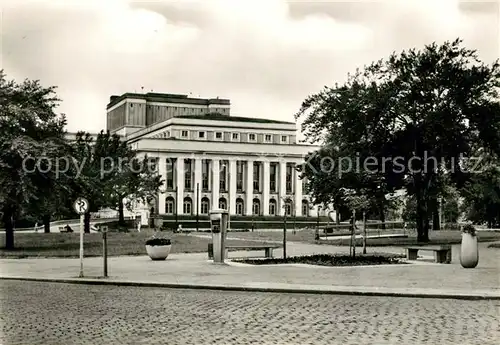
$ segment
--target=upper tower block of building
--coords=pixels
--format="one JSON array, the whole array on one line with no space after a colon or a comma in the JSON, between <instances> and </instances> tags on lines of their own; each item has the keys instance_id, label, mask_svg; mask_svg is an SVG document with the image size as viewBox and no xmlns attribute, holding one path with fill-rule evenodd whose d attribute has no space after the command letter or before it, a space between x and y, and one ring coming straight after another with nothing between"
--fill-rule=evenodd
<instances>
[{"instance_id":1,"label":"upper tower block of building","mask_svg":"<svg viewBox=\"0 0 500 345\"><path fill-rule=\"evenodd\" d=\"M174 117L187 116L197 116L216 113L220 116L230 116L230 99L211 98L207 99L201 98L192 98L185 95L177 94L155 93L147 93L143 94L135 93L125 93L120 96L114 95L110 97L110 101L107 106L107 129L113 133L119 132L124 135L132 133L142 128L151 126L156 123L164 121Z\"/></svg>"}]
</instances>

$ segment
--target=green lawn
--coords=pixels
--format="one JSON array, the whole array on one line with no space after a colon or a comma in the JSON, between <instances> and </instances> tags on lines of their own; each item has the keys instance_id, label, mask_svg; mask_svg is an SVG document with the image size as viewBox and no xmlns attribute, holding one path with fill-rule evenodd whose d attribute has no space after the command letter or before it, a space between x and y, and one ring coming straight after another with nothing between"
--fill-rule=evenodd
<instances>
[{"instance_id":1,"label":"green lawn","mask_svg":"<svg viewBox=\"0 0 500 345\"><path fill-rule=\"evenodd\" d=\"M0 248L0 258L47 257L79 257L79 233L51 233L47 234L41 233L21 233L15 233L15 250L10 251ZM125 255L146 255L144 241L153 234L153 230L144 230L139 233L135 232L126 233L112 232L108 233L108 255L112 256ZM172 253L187 253L206 252L210 238L203 238L188 234L176 234L164 231L159 234L172 240ZM256 231L254 232L239 232L229 233L229 237L241 239L242 240L230 240L226 243L232 245L249 245L271 241L283 241L283 231ZM84 234L84 253L85 257L102 255L102 235L98 233ZM461 233L457 231L442 230L431 232L431 244L458 244L461 240ZM407 238L389 238L367 239L367 245L372 247L377 246L401 246L417 244L414 234ZM287 230L287 240L291 241L311 243L319 243L314 240L314 230L297 230L294 234L292 230ZM478 232L478 240L481 242L500 241L500 232ZM349 239L336 239L332 237L328 240L319 240L320 244L349 246ZM0 236L0 242L3 247L5 241L5 236L3 232ZM357 246L362 246L362 241L358 238Z\"/></svg>"},{"instance_id":2,"label":"green lawn","mask_svg":"<svg viewBox=\"0 0 500 345\"><path fill-rule=\"evenodd\" d=\"M349 246L349 239L338 239L330 235L326 241L322 235L320 242L314 240L315 231L311 229L309 230L297 230L294 235L291 229L287 231L287 240L290 241L327 244L342 246ZM381 238L367 239L367 246L403 246L417 244L415 231L411 231L407 238ZM430 244L459 244L461 241L461 232L454 230L441 230L439 231L431 231L430 236ZM264 241L283 241L283 231L257 231L255 232L250 232L234 233L229 235L236 238L249 239L258 239ZM478 241L483 242L497 241L500 240L500 232L478 232ZM381 234L403 234L403 230L384 230ZM362 239L357 239L357 245L362 245ZM375 235L379 232L367 232L371 235Z\"/></svg>"},{"instance_id":3,"label":"green lawn","mask_svg":"<svg viewBox=\"0 0 500 345\"><path fill-rule=\"evenodd\" d=\"M5 233L0 234L0 242L2 246L0 249L0 257L7 258L40 257L78 257L79 253L80 237L79 233L15 233L15 245L16 249L9 251L4 248L5 240ZM122 233L116 232L110 232L107 234L108 250L108 256L129 255L147 255L144 242L154 233L151 229L139 232ZM158 236L170 238L172 241L172 246L171 253L188 253L207 252L207 245L211 240L208 238L202 238L187 234L176 234L164 231ZM84 234L84 253L85 257L96 256L102 256L102 234L96 233ZM227 242L232 245L239 245L254 244L257 242L234 240Z\"/></svg>"},{"instance_id":4,"label":"green lawn","mask_svg":"<svg viewBox=\"0 0 500 345\"><path fill-rule=\"evenodd\" d=\"M248 232L233 232L228 234L229 237L245 239L256 239L264 241L282 241L283 237L283 231L277 230L268 231L264 230L258 230L260 231ZM307 242L314 243L314 230L297 230L294 234L293 230L287 229L287 241L303 242Z\"/></svg>"}]
</instances>

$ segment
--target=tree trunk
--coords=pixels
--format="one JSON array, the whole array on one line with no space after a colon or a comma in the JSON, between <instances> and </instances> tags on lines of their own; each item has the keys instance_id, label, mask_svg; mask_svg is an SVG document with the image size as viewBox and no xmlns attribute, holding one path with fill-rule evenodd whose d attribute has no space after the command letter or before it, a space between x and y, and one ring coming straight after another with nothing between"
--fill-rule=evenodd
<instances>
[{"instance_id":1,"label":"tree trunk","mask_svg":"<svg viewBox=\"0 0 500 345\"><path fill-rule=\"evenodd\" d=\"M380 203L378 209L379 207L379 216L381 223L382 221L381 228L383 230L387 229L386 228L385 219L385 214L384 207L383 203Z\"/></svg>"},{"instance_id":2,"label":"tree trunk","mask_svg":"<svg viewBox=\"0 0 500 345\"><path fill-rule=\"evenodd\" d=\"M428 242L429 240L428 236L429 228L429 221L427 212L426 207L427 209L426 200L421 196L421 191L417 190L416 195L416 216L417 238L417 242Z\"/></svg>"},{"instance_id":3,"label":"tree trunk","mask_svg":"<svg viewBox=\"0 0 500 345\"><path fill-rule=\"evenodd\" d=\"M5 249L9 250L13 250L14 248L14 225L12 220L13 216L13 210L11 207L7 206L3 208L3 215L2 219L5 227Z\"/></svg>"},{"instance_id":4,"label":"tree trunk","mask_svg":"<svg viewBox=\"0 0 500 345\"><path fill-rule=\"evenodd\" d=\"M417 242L428 242L429 240L428 233L429 235L429 221L427 209L426 200L421 199L420 201L417 201Z\"/></svg>"},{"instance_id":5,"label":"tree trunk","mask_svg":"<svg viewBox=\"0 0 500 345\"><path fill-rule=\"evenodd\" d=\"M340 225L340 212L338 211L336 211L336 225Z\"/></svg>"},{"instance_id":6,"label":"tree trunk","mask_svg":"<svg viewBox=\"0 0 500 345\"><path fill-rule=\"evenodd\" d=\"M440 230L440 223L439 210L434 210L432 216L433 214L433 225L432 229L435 230Z\"/></svg>"},{"instance_id":7,"label":"tree trunk","mask_svg":"<svg viewBox=\"0 0 500 345\"><path fill-rule=\"evenodd\" d=\"M432 197L428 202L429 214L432 218L432 230L440 230L440 226L439 203L438 199L436 197Z\"/></svg>"},{"instance_id":8,"label":"tree trunk","mask_svg":"<svg viewBox=\"0 0 500 345\"><path fill-rule=\"evenodd\" d=\"M86 233L90 233L90 220L91 216L89 212L88 212L84 214L84 232Z\"/></svg>"},{"instance_id":9,"label":"tree trunk","mask_svg":"<svg viewBox=\"0 0 500 345\"><path fill-rule=\"evenodd\" d=\"M118 224L120 226L125 226L124 211L124 207L123 200L120 196L118 203L119 201L118 208L118 213L119 217Z\"/></svg>"},{"instance_id":10,"label":"tree trunk","mask_svg":"<svg viewBox=\"0 0 500 345\"><path fill-rule=\"evenodd\" d=\"M356 255L356 231L355 227L356 221L356 212L354 209L352 215L351 235L351 244L352 250L351 254L354 259Z\"/></svg>"},{"instance_id":11,"label":"tree trunk","mask_svg":"<svg viewBox=\"0 0 500 345\"><path fill-rule=\"evenodd\" d=\"M365 254L367 253L366 244L367 238L366 240L367 235L366 222L366 212L363 212L363 254Z\"/></svg>"},{"instance_id":12,"label":"tree trunk","mask_svg":"<svg viewBox=\"0 0 500 345\"><path fill-rule=\"evenodd\" d=\"M44 233L50 233L50 224L51 216L49 215L45 215L42 217L44 228Z\"/></svg>"}]
</instances>

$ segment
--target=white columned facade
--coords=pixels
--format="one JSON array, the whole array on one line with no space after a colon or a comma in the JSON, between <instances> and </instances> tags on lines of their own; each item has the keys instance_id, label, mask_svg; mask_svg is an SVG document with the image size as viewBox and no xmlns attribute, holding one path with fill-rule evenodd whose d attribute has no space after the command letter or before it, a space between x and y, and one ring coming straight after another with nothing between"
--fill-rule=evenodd
<instances>
[{"instance_id":1,"label":"white columned facade","mask_svg":"<svg viewBox=\"0 0 500 345\"><path fill-rule=\"evenodd\" d=\"M228 199L230 211L229 209L229 211L231 215L235 215L236 213L236 180L237 176L236 171L236 160L234 159L230 159L229 162L229 175L228 173L229 181L229 201Z\"/></svg>"},{"instance_id":2,"label":"white columned facade","mask_svg":"<svg viewBox=\"0 0 500 345\"><path fill-rule=\"evenodd\" d=\"M263 176L261 177L263 181L262 194L262 213L265 217L269 215L269 209L270 187L270 163L267 159L262 162L263 168Z\"/></svg>"},{"instance_id":3,"label":"white columned facade","mask_svg":"<svg viewBox=\"0 0 500 345\"><path fill-rule=\"evenodd\" d=\"M248 216L253 214L253 170L254 166L253 165L254 161L252 160L247 160L246 163L246 195L245 193L246 198L244 207L245 213L245 215L249 215Z\"/></svg>"},{"instance_id":4,"label":"white columned facade","mask_svg":"<svg viewBox=\"0 0 500 345\"><path fill-rule=\"evenodd\" d=\"M283 216L285 213L285 207L284 209L286 194L286 161L284 160L280 160L279 165L279 191L278 210L278 215Z\"/></svg>"},{"instance_id":5,"label":"white columned facade","mask_svg":"<svg viewBox=\"0 0 500 345\"><path fill-rule=\"evenodd\" d=\"M193 204L194 205L193 214L195 214L200 213L201 203L201 195L202 185L202 159L200 158L196 158L194 162L194 183L193 187L194 193L193 192L194 197Z\"/></svg>"},{"instance_id":6,"label":"white columned facade","mask_svg":"<svg viewBox=\"0 0 500 345\"><path fill-rule=\"evenodd\" d=\"M164 182L160 189L158 196L158 209L156 213L159 214L165 214L166 208L166 193L165 195L166 187L166 178L167 172L166 159L164 156L160 155L158 159L158 171L161 178Z\"/></svg>"},{"instance_id":7,"label":"white columned facade","mask_svg":"<svg viewBox=\"0 0 500 345\"><path fill-rule=\"evenodd\" d=\"M177 214L180 215L185 214L183 213L184 193L184 159L183 157L179 157L176 161L176 167L175 171L176 179L176 185L177 189L176 202Z\"/></svg>"},{"instance_id":8,"label":"white columned facade","mask_svg":"<svg viewBox=\"0 0 500 345\"><path fill-rule=\"evenodd\" d=\"M296 170L295 170L293 174L294 176L294 181L295 187L294 185L295 193L295 215L298 217L302 216L302 181L300 178L300 172Z\"/></svg>"},{"instance_id":9,"label":"white columned facade","mask_svg":"<svg viewBox=\"0 0 500 345\"><path fill-rule=\"evenodd\" d=\"M210 208L213 210L214 209L218 209L219 198L220 172L220 163L219 159L213 159L211 163L212 174L212 199L210 204Z\"/></svg>"}]
</instances>

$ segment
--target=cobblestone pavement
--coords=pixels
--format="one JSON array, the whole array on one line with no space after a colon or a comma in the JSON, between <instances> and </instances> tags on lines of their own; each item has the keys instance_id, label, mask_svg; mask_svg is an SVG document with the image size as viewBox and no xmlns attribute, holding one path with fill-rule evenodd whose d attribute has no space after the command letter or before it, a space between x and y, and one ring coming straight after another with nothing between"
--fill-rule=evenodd
<instances>
[{"instance_id":1,"label":"cobblestone pavement","mask_svg":"<svg viewBox=\"0 0 500 345\"><path fill-rule=\"evenodd\" d=\"M0 281L0 343L6 345L17 344L36 345L107 344L257 344L300 345L399 344L497 344L500 338L499 315L499 301L473 301L355 296L313 295L237 292L87 285L9 281Z\"/></svg>"}]
</instances>

